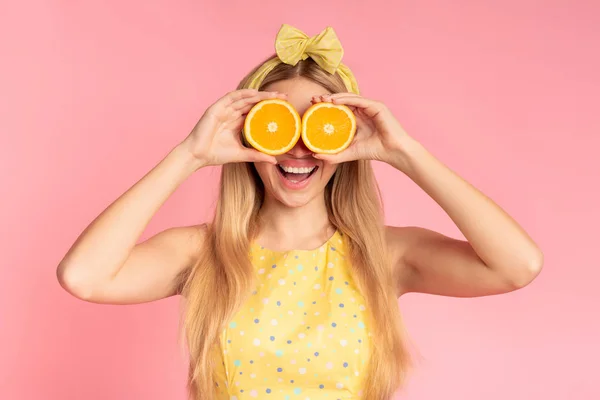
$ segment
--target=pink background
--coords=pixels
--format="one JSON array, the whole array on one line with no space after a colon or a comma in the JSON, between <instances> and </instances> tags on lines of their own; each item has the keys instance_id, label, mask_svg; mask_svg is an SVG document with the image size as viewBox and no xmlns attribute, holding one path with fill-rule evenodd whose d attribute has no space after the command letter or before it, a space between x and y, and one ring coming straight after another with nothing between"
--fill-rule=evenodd
<instances>
[{"instance_id":1,"label":"pink background","mask_svg":"<svg viewBox=\"0 0 600 400\"><path fill-rule=\"evenodd\" d=\"M290 23L312 35L332 24L346 48L345 62L354 69L365 95L386 102L410 134L515 216L541 245L546 255L545 271L529 288L503 296L466 300L412 294L401 300L407 326L422 357L403 399L517 400L524 399L599 399L597 364L600 354L598 228L600 223L599 166L600 10L599 2L558 0L452 1L308 1L285 4L281 1L160 1L115 2L5 1L0 6L0 109L2 200L0 307L0 399L184 399L185 357L177 345L178 299L135 306L106 306L81 303L61 290L55 278L55 267L82 229L105 207L144 174L187 134L207 105L233 87L252 66L273 51L273 39L281 23ZM408 179L386 165L375 166L386 202L387 222L424 226L451 235L460 235L446 215ZM184 183L153 220L144 237L170 226L204 221L214 201L218 170L203 170Z\"/></svg>"}]
</instances>

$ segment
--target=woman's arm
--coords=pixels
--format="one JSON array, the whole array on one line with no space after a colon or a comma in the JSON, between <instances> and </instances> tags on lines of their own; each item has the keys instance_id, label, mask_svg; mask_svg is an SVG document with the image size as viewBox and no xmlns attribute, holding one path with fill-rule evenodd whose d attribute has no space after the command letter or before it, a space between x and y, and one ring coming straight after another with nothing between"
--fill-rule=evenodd
<instances>
[{"instance_id":1,"label":"woman's arm","mask_svg":"<svg viewBox=\"0 0 600 400\"><path fill-rule=\"evenodd\" d=\"M400 151L391 157L390 164L405 174L443 208L465 237L466 241L453 239L426 229L411 227L389 229L391 244L402 248L396 260L396 267L400 272L402 292L418 292L461 297L483 296L511 291L527 285L539 274L543 264L543 253L518 223L494 202L443 164L418 143L407 136Z\"/></svg>"},{"instance_id":2,"label":"woman's arm","mask_svg":"<svg viewBox=\"0 0 600 400\"><path fill-rule=\"evenodd\" d=\"M358 131L353 142L347 149L336 155L316 155L316 157L334 163L362 159L378 160L388 163L408 176L443 208L465 237L466 241L455 240L435 232L420 228L389 228L387 238L394 260L394 266L399 278L399 294L407 292L419 292L461 297L490 295L509 291L525 286L539 274L543 263L543 253L518 223L490 199L439 161L421 145L407 134L388 108L382 103L350 93L340 93L312 99L315 101L327 101L352 107L357 118Z\"/></svg>"},{"instance_id":3,"label":"woman's arm","mask_svg":"<svg viewBox=\"0 0 600 400\"><path fill-rule=\"evenodd\" d=\"M138 303L156 300L175 294L174 280L181 271L191 265L202 239L202 229L194 226L168 229L141 243L136 244L151 219L161 206L183 181L193 173L199 166L190 153L180 144L170 152L160 163L103 211L81 234L60 263L57 270L57 276L63 288L76 297L90 302L120 304Z\"/></svg>"},{"instance_id":4,"label":"woman's arm","mask_svg":"<svg viewBox=\"0 0 600 400\"><path fill-rule=\"evenodd\" d=\"M248 89L243 89L228 93L208 108L186 139L177 146L155 167L107 208L85 229L59 264L57 274L60 283L70 293L77 297L91 302L121 304L146 302L163 298L176 293L176 279L180 273L193 264L197 257L205 235L204 228L194 226L168 229L141 243L136 244L153 216L178 186L197 170L205 166L241 162L265 162L276 163L275 157L244 147L240 139L240 133L246 114L256 103L268 98L284 98L285 95Z\"/></svg>"}]
</instances>

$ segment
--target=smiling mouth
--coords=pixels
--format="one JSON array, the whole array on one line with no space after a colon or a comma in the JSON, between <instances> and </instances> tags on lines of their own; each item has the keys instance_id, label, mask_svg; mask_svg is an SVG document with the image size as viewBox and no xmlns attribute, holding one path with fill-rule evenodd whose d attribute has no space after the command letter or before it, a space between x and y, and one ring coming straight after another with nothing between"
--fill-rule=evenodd
<instances>
[{"instance_id":1,"label":"smiling mouth","mask_svg":"<svg viewBox=\"0 0 600 400\"><path fill-rule=\"evenodd\" d=\"M306 167L288 167L277 164L277 168L280 174L286 179L293 183L299 183L305 181L317 171L319 167L318 166Z\"/></svg>"}]
</instances>

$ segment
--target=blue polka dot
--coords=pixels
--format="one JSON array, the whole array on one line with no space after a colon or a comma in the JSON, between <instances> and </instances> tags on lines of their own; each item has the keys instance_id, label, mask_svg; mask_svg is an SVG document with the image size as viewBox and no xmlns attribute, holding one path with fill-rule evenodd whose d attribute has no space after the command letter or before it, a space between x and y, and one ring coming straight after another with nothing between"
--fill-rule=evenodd
<instances>
[{"instance_id":1,"label":"blue polka dot","mask_svg":"<svg viewBox=\"0 0 600 400\"><path fill-rule=\"evenodd\" d=\"M287 343L290 344L293 342L291 340L287 340Z\"/></svg>"},{"instance_id":2,"label":"blue polka dot","mask_svg":"<svg viewBox=\"0 0 600 400\"><path fill-rule=\"evenodd\" d=\"M332 325L332 327L336 327L338 325L334 322L330 325Z\"/></svg>"},{"instance_id":3,"label":"blue polka dot","mask_svg":"<svg viewBox=\"0 0 600 400\"><path fill-rule=\"evenodd\" d=\"M259 323L259 319L255 319L254 321L255 323Z\"/></svg>"},{"instance_id":4,"label":"blue polka dot","mask_svg":"<svg viewBox=\"0 0 600 400\"><path fill-rule=\"evenodd\" d=\"M312 304L316 304L316 301L313 301Z\"/></svg>"},{"instance_id":5,"label":"blue polka dot","mask_svg":"<svg viewBox=\"0 0 600 400\"><path fill-rule=\"evenodd\" d=\"M241 361L239 360L235 360L234 363L234 365L239 367L241 365Z\"/></svg>"},{"instance_id":6,"label":"blue polka dot","mask_svg":"<svg viewBox=\"0 0 600 400\"><path fill-rule=\"evenodd\" d=\"M331 281L335 278L332 276L330 276L329 279Z\"/></svg>"},{"instance_id":7,"label":"blue polka dot","mask_svg":"<svg viewBox=\"0 0 600 400\"><path fill-rule=\"evenodd\" d=\"M334 247L330 247L332 251L336 251L336 248Z\"/></svg>"},{"instance_id":8,"label":"blue polka dot","mask_svg":"<svg viewBox=\"0 0 600 400\"><path fill-rule=\"evenodd\" d=\"M318 271L318 267L316 265L315 267L315 271Z\"/></svg>"},{"instance_id":9,"label":"blue polka dot","mask_svg":"<svg viewBox=\"0 0 600 400\"><path fill-rule=\"evenodd\" d=\"M284 370L280 367L278 368L277 369L278 372L282 372Z\"/></svg>"},{"instance_id":10,"label":"blue polka dot","mask_svg":"<svg viewBox=\"0 0 600 400\"><path fill-rule=\"evenodd\" d=\"M322 385L321 383L319 386L320 389L323 389L324 387L323 383Z\"/></svg>"},{"instance_id":11,"label":"blue polka dot","mask_svg":"<svg viewBox=\"0 0 600 400\"><path fill-rule=\"evenodd\" d=\"M266 393L271 393L271 389L269 388L267 388L266 391Z\"/></svg>"},{"instance_id":12,"label":"blue polka dot","mask_svg":"<svg viewBox=\"0 0 600 400\"><path fill-rule=\"evenodd\" d=\"M348 367L348 363L346 362L344 362L343 365L345 368Z\"/></svg>"},{"instance_id":13,"label":"blue polka dot","mask_svg":"<svg viewBox=\"0 0 600 400\"><path fill-rule=\"evenodd\" d=\"M274 336L270 336L270 340L273 341L275 340L275 337Z\"/></svg>"},{"instance_id":14,"label":"blue polka dot","mask_svg":"<svg viewBox=\"0 0 600 400\"><path fill-rule=\"evenodd\" d=\"M342 304L341 302L339 305L340 308L343 308L344 306L343 302Z\"/></svg>"},{"instance_id":15,"label":"blue polka dot","mask_svg":"<svg viewBox=\"0 0 600 400\"><path fill-rule=\"evenodd\" d=\"M314 354L315 356L319 356L319 352L315 352Z\"/></svg>"},{"instance_id":16,"label":"blue polka dot","mask_svg":"<svg viewBox=\"0 0 600 400\"><path fill-rule=\"evenodd\" d=\"M250 364L253 364L253 360L250 360Z\"/></svg>"},{"instance_id":17,"label":"blue polka dot","mask_svg":"<svg viewBox=\"0 0 600 400\"><path fill-rule=\"evenodd\" d=\"M276 304L278 305L276 306L281 306L281 302L279 301L278 300Z\"/></svg>"},{"instance_id":18,"label":"blue polka dot","mask_svg":"<svg viewBox=\"0 0 600 400\"><path fill-rule=\"evenodd\" d=\"M237 324L236 322L232 321L231 323L230 321L229 327L232 328L236 328Z\"/></svg>"},{"instance_id":19,"label":"blue polka dot","mask_svg":"<svg viewBox=\"0 0 600 400\"><path fill-rule=\"evenodd\" d=\"M272 266L273 269L277 267L276 263L275 265L274 263Z\"/></svg>"},{"instance_id":20,"label":"blue polka dot","mask_svg":"<svg viewBox=\"0 0 600 400\"><path fill-rule=\"evenodd\" d=\"M342 289L338 288L334 291L338 294L342 294Z\"/></svg>"}]
</instances>

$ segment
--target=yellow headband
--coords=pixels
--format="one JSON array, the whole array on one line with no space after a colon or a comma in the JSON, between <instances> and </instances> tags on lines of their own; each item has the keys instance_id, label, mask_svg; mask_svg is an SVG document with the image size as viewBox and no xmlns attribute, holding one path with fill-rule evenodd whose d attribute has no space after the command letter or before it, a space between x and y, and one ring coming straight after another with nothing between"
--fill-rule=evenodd
<instances>
[{"instance_id":1,"label":"yellow headband","mask_svg":"<svg viewBox=\"0 0 600 400\"><path fill-rule=\"evenodd\" d=\"M277 35L275 45L277 57L273 58L262 64L254 74L249 78L248 89L259 89L263 79L281 62L294 66L300 61L310 57L323 69L331 74L338 73L343 80L348 91L359 94L358 86L354 76L349 68L341 63L344 51L337 36L332 28L328 27L318 35L310 38L301 31L284 23Z\"/></svg>"}]
</instances>

